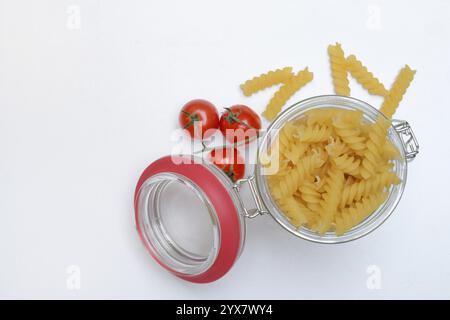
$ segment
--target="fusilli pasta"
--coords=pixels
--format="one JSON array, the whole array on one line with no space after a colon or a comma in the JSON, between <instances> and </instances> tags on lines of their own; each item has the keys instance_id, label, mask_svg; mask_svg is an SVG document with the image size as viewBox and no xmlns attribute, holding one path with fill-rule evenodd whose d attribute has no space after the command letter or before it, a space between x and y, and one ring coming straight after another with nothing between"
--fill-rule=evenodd
<instances>
[{"instance_id":1,"label":"fusilli pasta","mask_svg":"<svg viewBox=\"0 0 450 320\"><path fill-rule=\"evenodd\" d=\"M386 137L390 123L380 116L375 123L369 123L360 111L332 108L308 110L303 117L286 123L280 131L278 141L274 141L273 146L279 146L279 171L267 179L271 195L295 227L306 227L321 234L334 230L340 234L350 229L374 211L385 199L382 193L401 181L392 170L392 160L399 156L398 148Z\"/></svg>"},{"instance_id":2,"label":"fusilli pasta","mask_svg":"<svg viewBox=\"0 0 450 320\"><path fill-rule=\"evenodd\" d=\"M323 164L320 160L316 155L311 155L303 158L298 162L298 166L292 170L289 175L286 175L285 179L281 181L273 190L273 195L276 199L280 199L285 197L290 196L297 190L301 182L305 179L312 174L313 170L319 167Z\"/></svg>"},{"instance_id":3,"label":"fusilli pasta","mask_svg":"<svg viewBox=\"0 0 450 320\"><path fill-rule=\"evenodd\" d=\"M331 137L330 136L329 142L325 147L325 149L331 158L336 158L346 153L350 150L348 146L338 137L337 138Z\"/></svg>"},{"instance_id":4,"label":"fusilli pasta","mask_svg":"<svg viewBox=\"0 0 450 320\"><path fill-rule=\"evenodd\" d=\"M416 71L411 69L407 64L405 67L401 69L397 77L385 99L380 109L380 110L387 118L391 118L395 112L405 93L413 79Z\"/></svg>"},{"instance_id":5,"label":"fusilli pasta","mask_svg":"<svg viewBox=\"0 0 450 320\"><path fill-rule=\"evenodd\" d=\"M301 198L305 203L308 208L309 209L314 212L319 212L321 208L320 204L322 200L322 196L320 192L317 190L317 186L312 182L307 180L303 182L301 186L300 185L299 190L301 194Z\"/></svg>"},{"instance_id":6,"label":"fusilli pasta","mask_svg":"<svg viewBox=\"0 0 450 320\"><path fill-rule=\"evenodd\" d=\"M325 192L323 195L322 209L320 213L320 217L321 219L316 228L319 233L323 234L329 230L332 223L337 212L341 197L342 191L345 181L343 172L336 168L333 167L328 171L325 186Z\"/></svg>"},{"instance_id":7,"label":"fusilli pasta","mask_svg":"<svg viewBox=\"0 0 450 320\"><path fill-rule=\"evenodd\" d=\"M308 68L306 68L299 72L294 76L286 80L280 88L274 95L267 106L263 114L264 117L269 120L273 120L278 114L291 96L296 92L302 87L308 83L313 80L313 73L308 70Z\"/></svg>"},{"instance_id":8,"label":"fusilli pasta","mask_svg":"<svg viewBox=\"0 0 450 320\"><path fill-rule=\"evenodd\" d=\"M376 170L381 158L380 151L386 140L387 130L390 124L381 117L380 116L375 123L371 125L371 128L368 134L368 138L366 144L366 148L364 154L364 158L362 162L361 175L366 179L370 178L376 171Z\"/></svg>"},{"instance_id":9,"label":"fusilli pasta","mask_svg":"<svg viewBox=\"0 0 450 320\"><path fill-rule=\"evenodd\" d=\"M350 91L349 82L347 72L347 62L343 51L340 44L336 43L335 45L331 45L328 47L328 51L330 62L333 82L335 93L339 95L350 96Z\"/></svg>"},{"instance_id":10,"label":"fusilli pasta","mask_svg":"<svg viewBox=\"0 0 450 320\"><path fill-rule=\"evenodd\" d=\"M300 206L299 202L295 200L296 199L292 196L289 197L281 198L278 204L282 210L286 213L286 216L290 219L291 223L297 227L299 227L306 223L308 221L305 214L306 211L304 207Z\"/></svg>"},{"instance_id":11,"label":"fusilli pasta","mask_svg":"<svg viewBox=\"0 0 450 320\"><path fill-rule=\"evenodd\" d=\"M299 139L299 141L304 142L320 142L327 141L330 137L332 132L331 128L325 125L321 125L317 124L316 125L310 126L301 126L295 135L295 137Z\"/></svg>"},{"instance_id":12,"label":"fusilli pasta","mask_svg":"<svg viewBox=\"0 0 450 320\"><path fill-rule=\"evenodd\" d=\"M332 160L335 166L340 170L345 173L353 176L357 176L359 175L359 171L361 160L353 156L346 154L344 154L338 157L337 157Z\"/></svg>"},{"instance_id":13,"label":"fusilli pasta","mask_svg":"<svg viewBox=\"0 0 450 320\"><path fill-rule=\"evenodd\" d=\"M388 194L385 192L380 192L382 193L373 194L353 204L349 207L343 209L340 213L335 219L335 232L337 236L342 235L349 230L354 226L358 224L366 218L378 208L387 198Z\"/></svg>"},{"instance_id":14,"label":"fusilli pasta","mask_svg":"<svg viewBox=\"0 0 450 320\"><path fill-rule=\"evenodd\" d=\"M361 198L369 196L371 194L376 193L383 190L391 185L396 185L400 183L400 180L395 173L391 172L384 172L379 174L378 174L369 179L365 180L360 180L359 182L353 183L344 187L341 200L340 206L343 207L350 204L355 201L360 201Z\"/></svg>"},{"instance_id":15,"label":"fusilli pasta","mask_svg":"<svg viewBox=\"0 0 450 320\"><path fill-rule=\"evenodd\" d=\"M266 178L271 195L281 210L296 228L306 227L310 230L322 234L332 231L339 236L356 226L383 205L393 187L401 182L395 172L394 160L401 159L402 154L392 141L389 134L391 119L415 75L415 71L407 65L400 71L389 92L384 86L353 54L346 59L340 43L328 47L334 90L337 95L350 96L350 90L348 76L352 75L369 93L385 97L380 110L386 117L379 115L375 122L369 120L361 111L332 107L311 109L303 113L301 118L287 122L279 133L278 138L270 148L278 148L279 154L275 161L278 165L278 170ZM270 73L253 78L241 86L246 95L277 83L283 84L271 99L263 114L269 120L273 120L291 96L314 77L307 68L293 76L292 69L276 70L278 81L271 73L270 80L266 78ZM288 77L281 81L282 75Z\"/></svg>"},{"instance_id":16,"label":"fusilli pasta","mask_svg":"<svg viewBox=\"0 0 450 320\"><path fill-rule=\"evenodd\" d=\"M367 69L354 55L350 55L347 59L347 66L348 70L353 77L370 93L376 95L385 96L387 95L387 91L383 84L370 72Z\"/></svg>"},{"instance_id":17,"label":"fusilli pasta","mask_svg":"<svg viewBox=\"0 0 450 320\"><path fill-rule=\"evenodd\" d=\"M333 125L335 129L338 136L354 151L359 154L366 148L365 142L366 138L361 135L361 130L359 126L355 126L351 121L345 121L344 117L339 117L333 121ZM357 123L360 123L362 117L359 117Z\"/></svg>"},{"instance_id":18,"label":"fusilli pasta","mask_svg":"<svg viewBox=\"0 0 450 320\"><path fill-rule=\"evenodd\" d=\"M267 72L244 82L240 87L243 92L245 96L249 96L256 92L270 87L274 85L282 83L288 79L293 76L292 67L285 67L285 68Z\"/></svg>"}]
</instances>

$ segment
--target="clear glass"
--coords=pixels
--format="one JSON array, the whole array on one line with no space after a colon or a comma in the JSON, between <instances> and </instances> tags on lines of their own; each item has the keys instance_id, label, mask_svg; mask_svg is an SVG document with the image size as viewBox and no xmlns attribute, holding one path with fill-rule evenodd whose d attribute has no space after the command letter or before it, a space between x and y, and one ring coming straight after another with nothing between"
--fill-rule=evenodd
<instances>
[{"instance_id":1,"label":"clear glass","mask_svg":"<svg viewBox=\"0 0 450 320\"><path fill-rule=\"evenodd\" d=\"M266 176L260 163L256 164L255 174L258 190L261 198L267 210L278 223L284 228L293 234L301 238L318 243L342 243L357 239L368 234L377 228L391 215L401 198L406 183L407 175L407 162L405 158L405 151L401 139L395 129L391 126L388 133L388 137L393 144L398 148L401 153L401 159L393 161L394 166L393 170L402 181L399 185L392 186L389 190L388 200L382 205L366 219L343 235L337 237L334 232L328 232L323 235L314 232L304 227L298 228L291 224L272 198L269 189ZM280 114L271 124L262 139L258 153L258 161L260 158L260 154L265 154L276 136L278 130L282 128L286 122L303 117L306 111L318 108L343 108L353 110L358 110L363 112L365 121L374 123L378 117L385 117L377 109L362 101L348 97L332 95L326 96L318 96L304 100L293 105Z\"/></svg>"},{"instance_id":2,"label":"clear glass","mask_svg":"<svg viewBox=\"0 0 450 320\"><path fill-rule=\"evenodd\" d=\"M199 186L189 179L179 174L166 172L155 175L146 180L140 188L138 196L138 207L139 211L138 222L142 231L147 246L158 260L171 269L183 274L194 276L203 273L211 267L219 253L221 232L216 212L213 206L206 195ZM213 172L227 189L239 213L239 221L241 225L241 235L240 254L243 248L245 239L245 221L242 215L242 209L236 192L230 179L220 169L209 163L203 163L207 168Z\"/></svg>"}]
</instances>

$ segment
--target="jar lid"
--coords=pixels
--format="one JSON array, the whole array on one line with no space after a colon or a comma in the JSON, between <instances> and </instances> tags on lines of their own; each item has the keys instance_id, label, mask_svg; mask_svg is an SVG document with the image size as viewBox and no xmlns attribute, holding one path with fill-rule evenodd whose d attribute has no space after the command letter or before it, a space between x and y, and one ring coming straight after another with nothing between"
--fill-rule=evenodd
<instances>
[{"instance_id":1,"label":"jar lid","mask_svg":"<svg viewBox=\"0 0 450 320\"><path fill-rule=\"evenodd\" d=\"M134 199L136 226L141 239L149 252L156 261L171 273L187 281L198 283L205 283L217 280L229 271L238 257L243 246L245 231L244 218L240 215L239 204L233 192L232 184L228 177L215 166L196 157L183 155L163 157L149 165L142 174L137 184Z\"/></svg>"}]
</instances>

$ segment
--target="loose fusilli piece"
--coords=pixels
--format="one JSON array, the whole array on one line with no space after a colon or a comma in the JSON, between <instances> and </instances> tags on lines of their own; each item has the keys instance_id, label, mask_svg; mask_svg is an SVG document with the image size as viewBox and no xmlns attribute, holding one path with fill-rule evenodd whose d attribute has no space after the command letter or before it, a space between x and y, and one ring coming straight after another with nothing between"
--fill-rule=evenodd
<instances>
[{"instance_id":1,"label":"loose fusilli piece","mask_svg":"<svg viewBox=\"0 0 450 320\"><path fill-rule=\"evenodd\" d=\"M348 70L353 77L370 93L375 95L386 96L388 92L382 83L370 72L367 69L354 55L350 55L347 59L347 66Z\"/></svg>"},{"instance_id":2,"label":"loose fusilli piece","mask_svg":"<svg viewBox=\"0 0 450 320\"><path fill-rule=\"evenodd\" d=\"M328 47L328 51L330 62L333 82L335 93L339 95L350 96L350 90L348 77L347 70L347 62L343 51L340 44L336 42L336 45L331 45Z\"/></svg>"},{"instance_id":3,"label":"loose fusilli piece","mask_svg":"<svg viewBox=\"0 0 450 320\"><path fill-rule=\"evenodd\" d=\"M384 100L380 110L387 118L392 118L393 115L407 90L415 75L416 71L411 69L407 64L405 67L401 69L396 79Z\"/></svg>"},{"instance_id":4,"label":"loose fusilli piece","mask_svg":"<svg viewBox=\"0 0 450 320\"><path fill-rule=\"evenodd\" d=\"M299 72L294 76L286 80L280 88L274 95L267 106L264 112L263 111L263 116L270 121L274 119L278 114L289 99L290 97L313 79L313 73L308 70L308 68L306 68Z\"/></svg>"},{"instance_id":5,"label":"loose fusilli piece","mask_svg":"<svg viewBox=\"0 0 450 320\"><path fill-rule=\"evenodd\" d=\"M294 75L292 72L292 67L285 67L285 68L267 72L244 82L240 87L243 92L245 96L249 96L256 92L270 87L274 85L282 83Z\"/></svg>"}]
</instances>

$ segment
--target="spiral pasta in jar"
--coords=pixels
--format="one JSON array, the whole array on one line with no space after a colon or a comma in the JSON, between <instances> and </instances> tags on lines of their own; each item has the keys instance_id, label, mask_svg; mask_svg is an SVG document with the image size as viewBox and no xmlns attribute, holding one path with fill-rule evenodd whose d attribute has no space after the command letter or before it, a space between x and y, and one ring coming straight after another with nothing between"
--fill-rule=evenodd
<instances>
[{"instance_id":1,"label":"spiral pasta in jar","mask_svg":"<svg viewBox=\"0 0 450 320\"><path fill-rule=\"evenodd\" d=\"M257 168L257 180L263 190L262 196L268 210L280 224L296 235L313 241L331 243L348 241L359 237L378 227L391 213L400 199L406 180L407 156L403 141L395 129L391 121L380 112L366 103L352 98L336 96L322 96L305 100L291 107L281 114L272 124L263 140L259 154L260 164Z\"/></svg>"}]
</instances>

